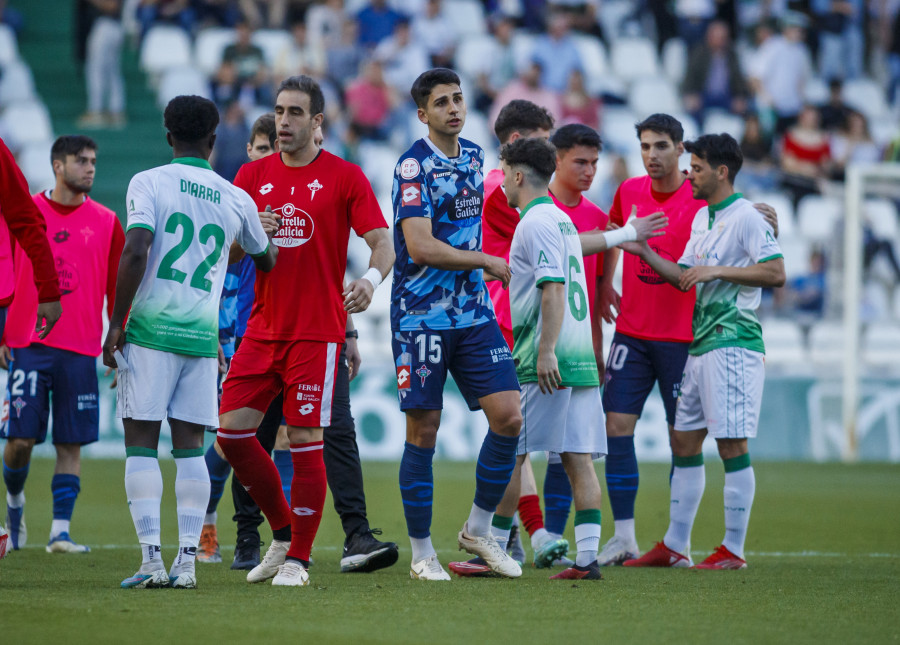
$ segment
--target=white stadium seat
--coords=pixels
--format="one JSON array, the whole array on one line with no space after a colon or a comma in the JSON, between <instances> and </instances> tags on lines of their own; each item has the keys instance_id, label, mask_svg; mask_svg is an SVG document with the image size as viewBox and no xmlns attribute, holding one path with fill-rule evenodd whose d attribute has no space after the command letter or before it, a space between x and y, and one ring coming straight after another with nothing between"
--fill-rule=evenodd
<instances>
[{"instance_id":1,"label":"white stadium seat","mask_svg":"<svg viewBox=\"0 0 900 645\"><path fill-rule=\"evenodd\" d=\"M681 100L674 84L666 76L657 76L636 79L631 84L628 102L632 110L642 118L658 112L671 114L680 111L682 107Z\"/></svg>"},{"instance_id":2,"label":"white stadium seat","mask_svg":"<svg viewBox=\"0 0 900 645\"><path fill-rule=\"evenodd\" d=\"M0 68L18 59L18 48L15 33L7 24L0 24Z\"/></svg>"},{"instance_id":3,"label":"white stadium seat","mask_svg":"<svg viewBox=\"0 0 900 645\"><path fill-rule=\"evenodd\" d=\"M870 223L875 233L880 237L892 240L898 235L898 216L896 207L891 201L883 199L871 199L865 201L863 207L863 215Z\"/></svg>"},{"instance_id":4,"label":"white stadium seat","mask_svg":"<svg viewBox=\"0 0 900 645\"><path fill-rule=\"evenodd\" d=\"M140 58L141 68L149 74L157 76L166 70L171 68L189 65L191 60L191 44L189 36L183 29L174 26L158 25L153 27L147 32L141 45Z\"/></svg>"},{"instance_id":5,"label":"white stadium seat","mask_svg":"<svg viewBox=\"0 0 900 645\"><path fill-rule=\"evenodd\" d=\"M836 226L842 215L843 209L841 200L833 197L827 197L816 195L807 195L801 199L798 205L797 217L800 231L808 240L819 242L824 242L833 238Z\"/></svg>"},{"instance_id":6,"label":"white stadium seat","mask_svg":"<svg viewBox=\"0 0 900 645\"><path fill-rule=\"evenodd\" d=\"M203 72L196 68L190 66L181 68L172 68L164 72L161 78L157 92L157 104L163 110L170 100L180 95L198 95L212 100L212 95L208 78Z\"/></svg>"},{"instance_id":7,"label":"white stadium seat","mask_svg":"<svg viewBox=\"0 0 900 645\"><path fill-rule=\"evenodd\" d=\"M36 96L33 77L30 67L25 63L19 60L15 60L3 66L0 76L0 106L5 106L15 102L34 100Z\"/></svg>"},{"instance_id":8,"label":"white stadium seat","mask_svg":"<svg viewBox=\"0 0 900 645\"><path fill-rule=\"evenodd\" d=\"M193 59L195 66L208 76L215 74L221 64L226 47L236 41L235 29L217 27L202 29L195 38Z\"/></svg>"},{"instance_id":9,"label":"white stadium seat","mask_svg":"<svg viewBox=\"0 0 900 645\"><path fill-rule=\"evenodd\" d=\"M777 213L779 228L779 243L783 239L788 239L794 237L797 232L797 227L793 205L790 199L782 193L772 192L754 194L746 197L755 203L764 203L773 207ZM740 174L738 174L737 183L740 187Z\"/></svg>"},{"instance_id":10,"label":"white stadium seat","mask_svg":"<svg viewBox=\"0 0 900 645\"><path fill-rule=\"evenodd\" d=\"M534 48L535 38L533 34L520 30L515 32L512 38L511 45L516 68L517 71L521 71L527 68L532 59L532 53Z\"/></svg>"},{"instance_id":11,"label":"white stadium seat","mask_svg":"<svg viewBox=\"0 0 900 645\"><path fill-rule=\"evenodd\" d=\"M702 130L703 134L713 134L728 133L737 140L740 141L743 135L745 122L742 117L720 110L711 110L706 114Z\"/></svg>"},{"instance_id":12,"label":"white stadium seat","mask_svg":"<svg viewBox=\"0 0 900 645\"><path fill-rule=\"evenodd\" d=\"M804 87L804 101L809 104L818 105L826 103L829 98L829 88L826 82L821 77L810 77L807 81Z\"/></svg>"},{"instance_id":13,"label":"white stadium seat","mask_svg":"<svg viewBox=\"0 0 900 645\"><path fill-rule=\"evenodd\" d=\"M762 324L763 337L766 353L766 364L785 365L802 365L808 361L809 356L805 346L802 330L798 324L791 320L773 319L767 319Z\"/></svg>"},{"instance_id":14,"label":"white stadium seat","mask_svg":"<svg viewBox=\"0 0 900 645\"><path fill-rule=\"evenodd\" d=\"M4 123L4 131L8 133L8 143L12 149L16 150L29 144L53 140L53 131L49 113L45 105L41 101L34 100L15 103L7 107L0 117Z\"/></svg>"},{"instance_id":15,"label":"white stadium seat","mask_svg":"<svg viewBox=\"0 0 900 645\"><path fill-rule=\"evenodd\" d=\"M493 61L493 56L497 46L495 41L491 36L483 34L467 36L457 46L455 54L455 69L462 75L474 80L480 74L489 72Z\"/></svg>"},{"instance_id":16,"label":"white stadium seat","mask_svg":"<svg viewBox=\"0 0 900 645\"><path fill-rule=\"evenodd\" d=\"M893 323L872 323L863 335L861 346L863 361L873 366L883 367L900 366L900 326Z\"/></svg>"},{"instance_id":17,"label":"white stadium seat","mask_svg":"<svg viewBox=\"0 0 900 645\"><path fill-rule=\"evenodd\" d=\"M779 239L779 245L782 251L784 257L785 273L788 280L806 275L809 271L810 266L809 259L812 246L808 241L801 237L788 237L790 238Z\"/></svg>"},{"instance_id":18,"label":"white stadium seat","mask_svg":"<svg viewBox=\"0 0 900 645\"><path fill-rule=\"evenodd\" d=\"M453 23L457 34L486 33L487 29L483 5L476 0L448 0L443 4L444 15Z\"/></svg>"},{"instance_id":19,"label":"white stadium seat","mask_svg":"<svg viewBox=\"0 0 900 645\"><path fill-rule=\"evenodd\" d=\"M655 45L650 39L635 37L617 39L613 42L611 50L612 68L614 73L627 82L636 78L659 75L659 68Z\"/></svg>"},{"instance_id":20,"label":"white stadium seat","mask_svg":"<svg viewBox=\"0 0 900 645\"><path fill-rule=\"evenodd\" d=\"M878 82L867 78L847 80L842 86L842 98L849 105L863 114L870 120L889 115L889 109L886 99L884 86Z\"/></svg>"},{"instance_id":21,"label":"white stadium seat","mask_svg":"<svg viewBox=\"0 0 900 645\"><path fill-rule=\"evenodd\" d=\"M271 68L276 62L280 54L285 48L290 47L294 40L292 36L288 31L281 29L259 29L254 32L251 37L251 42L262 50L267 65Z\"/></svg>"},{"instance_id":22,"label":"white stadium seat","mask_svg":"<svg viewBox=\"0 0 900 645\"><path fill-rule=\"evenodd\" d=\"M620 154L628 154L638 147L634 126L638 119L637 115L629 108L624 106L609 106L604 108L601 126L601 136L605 147ZM629 163L630 171L635 171Z\"/></svg>"},{"instance_id":23,"label":"white stadium seat","mask_svg":"<svg viewBox=\"0 0 900 645\"><path fill-rule=\"evenodd\" d=\"M809 344L810 356L814 364L821 366L838 366L843 359L844 337L844 331L841 323L830 321L822 321L814 324L809 333Z\"/></svg>"},{"instance_id":24,"label":"white stadium seat","mask_svg":"<svg viewBox=\"0 0 900 645\"><path fill-rule=\"evenodd\" d=\"M18 164L28 182L30 191L36 193L53 187L55 183L55 177L50 160L51 140L47 140L26 145L20 152L17 158Z\"/></svg>"},{"instance_id":25,"label":"white stadium seat","mask_svg":"<svg viewBox=\"0 0 900 645\"><path fill-rule=\"evenodd\" d=\"M604 80L609 74L609 67L606 51L601 42L595 37L583 35L576 35L574 40L579 52L581 61L584 71L585 89L592 95L600 94L605 88Z\"/></svg>"},{"instance_id":26,"label":"white stadium seat","mask_svg":"<svg viewBox=\"0 0 900 645\"><path fill-rule=\"evenodd\" d=\"M686 43L680 38L669 38L663 47L661 56L663 69L666 76L676 85L680 85L684 79L686 72L688 61L688 49Z\"/></svg>"}]
</instances>

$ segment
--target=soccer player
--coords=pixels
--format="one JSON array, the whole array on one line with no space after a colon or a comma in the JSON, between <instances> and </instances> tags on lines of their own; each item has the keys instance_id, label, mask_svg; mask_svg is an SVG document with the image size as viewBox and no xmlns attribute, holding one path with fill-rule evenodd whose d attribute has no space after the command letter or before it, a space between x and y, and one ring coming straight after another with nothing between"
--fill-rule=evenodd
<instances>
[{"instance_id":1,"label":"soccer player","mask_svg":"<svg viewBox=\"0 0 900 645\"><path fill-rule=\"evenodd\" d=\"M284 222L273 242L281 248L278 267L269 275L257 275L255 300L248 326L224 384L218 440L236 475L259 506L273 530L273 540L260 564L247 574L248 583L273 579L272 585L306 586L311 546L321 520L326 491L326 476L323 458L323 428L331 425L338 361L345 338L346 316L367 309L373 293L394 261L387 226L371 188L361 169L317 147L313 134L323 121L324 97L318 84L308 76L294 76L283 81L277 92L275 108L279 153L242 166L234 183L253 197L259 210L279 213ZM277 469L255 435L267 407L279 392L284 392L283 414L287 422L293 468L289 505L283 495ZM364 239L372 251L368 272L343 288L350 228Z\"/></svg>"},{"instance_id":2,"label":"soccer player","mask_svg":"<svg viewBox=\"0 0 900 645\"><path fill-rule=\"evenodd\" d=\"M663 234L654 232L666 224L661 214L633 220L617 231L579 235L571 219L549 198L548 183L558 164L555 146L541 139L521 139L503 148L501 155L505 191L510 207L521 208L521 222L516 229L510 252L511 269L510 294L515 340L513 354L522 388L521 404L524 421L518 444L518 463L522 463L529 452L546 451L559 456L573 485L576 510L575 527L577 555L573 566L550 579L601 579L596 559L600 538L600 487L592 461L607 452L597 365L594 353L583 256L602 252L610 245ZM518 482L512 481L506 497L518 498Z\"/></svg>"},{"instance_id":3,"label":"soccer player","mask_svg":"<svg viewBox=\"0 0 900 645\"><path fill-rule=\"evenodd\" d=\"M694 293L685 293L668 284L637 256L629 254L624 257L622 293L620 303L601 296L599 304L603 317L609 322L616 320L616 330L608 357L603 395L608 445L605 467L608 494L614 518L615 534L602 549L598 560L602 566L616 565L640 555L635 534L634 507L639 480L634 444L635 426L654 384L658 382L665 409L670 441L674 431L675 405L692 336L691 321L695 298ZM686 175L679 169L678 160L683 151L683 126L674 118L665 114L653 114L635 126L647 175L626 180L618 189L610 213L610 220L619 227L631 216L663 211L669 220L665 235L654 239L650 244L659 255L674 259L682 256L696 213L706 204L694 198ZM614 251L607 254L602 280L611 282L617 258ZM770 207L758 203L757 208L777 231L777 217Z\"/></svg>"},{"instance_id":4,"label":"soccer player","mask_svg":"<svg viewBox=\"0 0 900 645\"><path fill-rule=\"evenodd\" d=\"M196 588L195 556L211 486L202 450L204 426L217 424L218 312L230 246L235 242L254 258L258 270L269 271L274 266L278 248L269 242L279 225L277 215L259 212L249 197L213 172L208 160L214 144L219 115L213 102L197 96L179 96L171 100L163 113L167 140L173 149L173 163L135 174L126 195L128 216L126 238L118 273L115 304L103 348L104 364L118 369L117 416L123 419L126 449L125 486L129 507L142 550L142 565L136 573L121 583L122 588ZM161 420L168 418L177 472L175 484L179 533L179 551L167 575L160 551L162 479L157 456ZM127 331L122 329L127 314Z\"/></svg>"},{"instance_id":5,"label":"soccer player","mask_svg":"<svg viewBox=\"0 0 900 645\"><path fill-rule=\"evenodd\" d=\"M34 445L46 441L51 412L56 463L51 485L53 500L53 519L47 551L59 553L87 553L90 547L75 543L70 536L70 523L80 489L81 447L99 438L99 399L96 360L101 351L103 298L107 297L107 313L112 311L118 263L125 237L115 213L87 197L94 182L97 157L95 141L82 135L60 136L51 147L51 162L55 177L55 187L32 198L47 224L46 234L54 256L67 315L43 338L34 330L40 294L34 285L34 270L22 247L15 248L16 296L9 307L8 322L0 351L0 367L9 363L8 400L10 415L0 434L6 440L3 475L7 490L7 516L13 550L25 546L27 536L24 515L24 488Z\"/></svg>"},{"instance_id":6,"label":"soccer player","mask_svg":"<svg viewBox=\"0 0 900 645\"><path fill-rule=\"evenodd\" d=\"M691 153L690 182L694 198L708 203L695 216L689 241L677 264L663 257L646 244L629 246L655 273L684 292L696 286L696 301L693 318L693 336L678 400L672 444L674 467L671 483L670 524L664 539L640 558L625 560L624 566L690 567L690 555L685 553L705 485L702 445L706 435L714 437L725 468L724 500L725 534L723 544L695 568L704 569L746 569L743 551L755 489L755 479L746 440L756 436L764 382L764 347L761 328L755 312L760 302L762 287L779 288L785 283L784 260L770 224L758 216L752 204L732 187L743 160L739 145L729 134L705 135L683 146Z\"/></svg>"},{"instance_id":7,"label":"soccer player","mask_svg":"<svg viewBox=\"0 0 900 645\"><path fill-rule=\"evenodd\" d=\"M457 536L460 548L483 558L495 573L509 577L520 577L521 569L491 537L491 518L514 468L517 439L522 420L519 408L519 388L511 353L497 324L483 279L483 271L507 284L511 273L505 260L480 252L484 150L459 136L465 122L466 104L455 71L437 67L420 74L411 89L419 120L428 127L428 135L414 143L401 157L395 169L392 196L395 222L394 243L397 255L392 291L391 322L400 406L407 416L407 438L398 476L412 551L411 578L426 580L450 580L439 562L430 537L433 491L432 462L441 415L443 386L450 371L471 409L483 409L490 425L477 461L475 498L468 519Z\"/></svg>"}]
</instances>

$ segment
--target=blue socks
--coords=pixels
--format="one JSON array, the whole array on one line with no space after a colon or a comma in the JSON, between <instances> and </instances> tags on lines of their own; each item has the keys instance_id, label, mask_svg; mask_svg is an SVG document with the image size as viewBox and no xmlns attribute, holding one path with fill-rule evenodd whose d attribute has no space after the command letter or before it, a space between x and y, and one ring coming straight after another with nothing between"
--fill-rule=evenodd
<instances>
[{"instance_id":1,"label":"blue socks","mask_svg":"<svg viewBox=\"0 0 900 645\"><path fill-rule=\"evenodd\" d=\"M231 466L226 460L219 456L215 449L215 445L210 445L205 454L204 458L209 475L210 485L210 495L206 513L209 515L215 513L219 502L223 494L226 483L231 472Z\"/></svg>"},{"instance_id":2,"label":"blue socks","mask_svg":"<svg viewBox=\"0 0 900 645\"><path fill-rule=\"evenodd\" d=\"M545 517L544 522L546 531L560 536L564 533L573 499L571 485L562 463L548 463L543 491L545 510Z\"/></svg>"},{"instance_id":3,"label":"blue socks","mask_svg":"<svg viewBox=\"0 0 900 645\"><path fill-rule=\"evenodd\" d=\"M290 450L273 450L273 461L278 471L286 501L290 504L290 498L293 475L294 468Z\"/></svg>"},{"instance_id":4,"label":"blue socks","mask_svg":"<svg viewBox=\"0 0 900 645\"><path fill-rule=\"evenodd\" d=\"M4 460L3 465L3 477L8 493L13 496L18 495L23 492L29 469L30 464L26 464L25 466L19 469L12 469L8 467Z\"/></svg>"},{"instance_id":5,"label":"blue socks","mask_svg":"<svg viewBox=\"0 0 900 645\"><path fill-rule=\"evenodd\" d=\"M518 437L508 437L502 436L489 429L482 445L476 467L476 485L474 505L492 514L503 497L510 480L511 475L515 466L518 441Z\"/></svg>"},{"instance_id":6,"label":"blue socks","mask_svg":"<svg viewBox=\"0 0 900 645\"><path fill-rule=\"evenodd\" d=\"M52 477L51 486L53 501L53 519L70 521L74 510L75 502L80 491L80 477L72 474L57 474Z\"/></svg>"},{"instance_id":7,"label":"blue socks","mask_svg":"<svg viewBox=\"0 0 900 645\"><path fill-rule=\"evenodd\" d=\"M634 445L634 440L633 436L608 437L608 454L606 458L606 478L608 493L613 514L615 520L625 520L634 518L634 508L639 482L638 468Z\"/></svg>"},{"instance_id":8,"label":"blue socks","mask_svg":"<svg viewBox=\"0 0 900 645\"><path fill-rule=\"evenodd\" d=\"M432 515L433 493L433 481L432 462L435 452L434 448L428 449L420 448L406 441L400 465L399 478L400 489L408 531L410 538L423 539L429 537Z\"/></svg>"}]
</instances>

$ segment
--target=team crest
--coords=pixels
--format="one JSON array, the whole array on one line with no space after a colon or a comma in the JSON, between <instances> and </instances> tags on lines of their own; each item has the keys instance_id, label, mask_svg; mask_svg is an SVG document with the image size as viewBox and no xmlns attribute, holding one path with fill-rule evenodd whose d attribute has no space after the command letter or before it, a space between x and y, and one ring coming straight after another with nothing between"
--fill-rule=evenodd
<instances>
[{"instance_id":1,"label":"team crest","mask_svg":"<svg viewBox=\"0 0 900 645\"><path fill-rule=\"evenodd\" d=\"M90 238L94 235L94 231L90 228L86 226L80 230L80 232L84 238L85 244L89 243Z\"/></svg>"},{"instance_id":2,"label":"team crest","mask_svg":"<svg viewBox=\"0 0 900 645\"><path fill-rule=\"evenodd\" d=\"M420 378L421 386L424 387L426 378L432 373L424 364L415 371L416 375Z\"/></svg>"},{"instance_id":3,"label":"team crest","mask_svg":"<svg viewBox=\"0 0 900 645\"><path fill-rule=\"evenodd\" d=\"M313 179L315 180L307 185L311 192L311 202L314 198L316 192L322 189L323 185L319 183L317 179Z\"/></svg>"},{"instance_id":4,"label":"team crest","mask_svg":"<svg viewBox=\"0 0 900 645\"><path fill-rule=\"evenodd\" d=\"M400 169L399 169L401 178L406 179L411 179L417 176L420 172L420 166L418 162L415 158L406 158L400 164Z\"/></svg>"},{"instance_id":5,"label":"team crest","mask_svg":"<svg viewBox=\"0 0 900 645\"><path fill-rule=\"evenodd\" d=\"M12 403L13 406L16 410L17 418L21 418L21 412L27 404L21 397L17 397Z\"/></svg>"}]
</instances>

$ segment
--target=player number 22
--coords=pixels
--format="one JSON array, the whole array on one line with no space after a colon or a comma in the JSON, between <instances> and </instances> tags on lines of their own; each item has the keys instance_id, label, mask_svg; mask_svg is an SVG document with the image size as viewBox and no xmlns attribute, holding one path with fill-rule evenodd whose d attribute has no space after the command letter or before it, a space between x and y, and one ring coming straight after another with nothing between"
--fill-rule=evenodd
<instances>
[{"instance_id":1,"label":"player number 22","mask_svg":"<svg viewBox=\"0 0 900 645\"><path fill-rule=\"evenodd\" d=\"M415 342L418 346L418 350L419 362L425 362L427 354L428 361L434 364L440 363L441 357L441 350L440 337L436 336L430 336L426 334L420 334L415 338Z\"/></svg>"},{"instance_id":2,"label":"player number 22","mask_svg":"<svg viewBox=\"0 0 900 645\"><path fill-rule=\"evenodd\" d=\"M576 280L575 274L580 274L582 271L580 261L574 256L569 256L569 263L568 290L567 297L570 310L574 318L578 321L584 320L588 312L588 301L585 292Z\"/></svg>"},{"instance_id":3,"label":"player number 22","mask_svg":"<svg viewBox=\"0 0 900 645\"><path fill-rule=\"evenodd\" d=\"M166 233L176 234L181 227L181 239L173 248L168 251L161 261L157 274L158 278L183 283L187 276L185 272L174 267L175 262L187 251L194 239L194 223L185 213L175 212L167 220L164 229ZM210 293L213 283L206 276L216 263L221 255L225 240L225 233L223 229L209 222L200 229L198 238L201 245L205 247L211 238L214 242L214 248L195 269L190 280L190 286Z\"/></svg>"}]
</instances>

